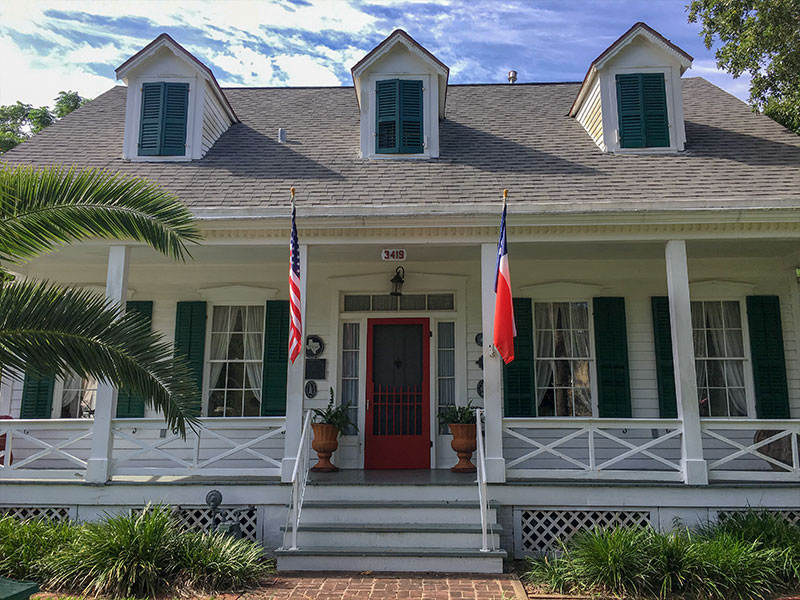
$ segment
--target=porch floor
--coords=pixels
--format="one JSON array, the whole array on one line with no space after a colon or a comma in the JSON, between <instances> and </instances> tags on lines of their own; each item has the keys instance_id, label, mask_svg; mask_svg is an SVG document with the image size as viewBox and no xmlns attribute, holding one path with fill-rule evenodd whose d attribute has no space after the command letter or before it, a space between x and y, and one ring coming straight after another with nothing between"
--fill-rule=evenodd
<instances>
[{"instance_id":1,"label":"porch floor","mask_svg":"<svg viewBox=\"0 0 800 600\"><path fill-rule=\"evenodd\" d=\"M331 473L309 472L308 485L353 485L357 486L380 485L439 485L476 486L476 473L454 473L447 469L415 470L377 470L343 469L337 472Z\"/></svg>"}]
</instances>

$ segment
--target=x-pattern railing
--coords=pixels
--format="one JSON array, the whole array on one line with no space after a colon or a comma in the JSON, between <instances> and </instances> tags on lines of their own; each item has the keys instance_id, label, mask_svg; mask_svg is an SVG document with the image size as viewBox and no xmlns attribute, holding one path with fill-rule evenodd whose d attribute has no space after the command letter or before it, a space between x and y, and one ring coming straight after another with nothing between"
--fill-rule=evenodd
<instances>
[{"instance_id":1,"label":"x-pattern railing","mask_svg":"<svg viewBox=\"0 0 800 600\"><path fill-rule=\"evenodd\" d=\"M749 421L737 420L710 419L702 422L701 427L704 437L704 454L717 458L707 464L710 478L761 479L769 472L769 478L787 479L800 479L800 423L796 421L770 420ZM711 447L711 440L721 442L722 446Z\"/></svg>"},{"instance_id":2,"label":"x-pattern railing","mask_svg":"<svg viewBox=\"0 0 800 600\"><path fill-rule=\"evenodd\" d=\"M75 447L79 442L92 438L91 419L0 421L0 444L3 448L0 452L0 477L22 477L27 476L54 477L67 472L73 477L84 475L87 466L88 442L81 447ZM45 460L58 462L44 463Z\"/></svg>"},{"instance_id":3,"label":"x-pattern railing","mask_svg":"<svg viewBox=\"0 0 800 600\"><path fill-rule=\"evenodd\" d=\"M506 465L510 476L517 475L551 477L561 477L581 473L585 476L617 475L630 475L630 468L620 472L621 463L632 458L647 459L664 466L666 470L648 470L651 476L670 479L679 478L683 470L678 441L682 434L681 423L676 420L627 419L623 420L574 418L566 419L554 418L524 419L504 419L504 433L534 449L507 461ZM563 464L533 467L537 458L562 461L571 465L576 469L565 469ZM672 458L662 452L664 443L674 439L678 449L678 458ZM614 455L598 458L599 452ZM549 439L557 431L560 437ZM621 436L632 434L629 440Z\"/></svg>"},{"instance_id":4,"label":"x-pattern railing","mask_svg":"<svg viewBox=\"0 0 800 600\"><path fill-rule=\"evenodd\" d=\"M197 430L188 432L185 442L174 432L165 432L164 437L153 439L142 432L164 431L164 422L158 419L116 420L112 431L115 439L112 468L115 474L134 474L145 469L149 473L163 471L172 474L183 471L187 474L207 472L211 470L240 474L246 472L279 475L283 453L283 443L276 444L274 456L268 454L269 450L255 447L262 443L285 433L284 418L259 418L253 420L239 421L216 419L201 419L201 425ZM256 460L244 466L223 466L219 464L227 459L239 458L243 454ZM162 458L169 466L157 466L147 465L145 459ZM243 439L233 437L235 432L256 432L255 436L247 436ZM134 448L123 448L118 442L125 439ZM211 442L228 447L223 449L212 446Z\"/></svg>"}]
</instances>

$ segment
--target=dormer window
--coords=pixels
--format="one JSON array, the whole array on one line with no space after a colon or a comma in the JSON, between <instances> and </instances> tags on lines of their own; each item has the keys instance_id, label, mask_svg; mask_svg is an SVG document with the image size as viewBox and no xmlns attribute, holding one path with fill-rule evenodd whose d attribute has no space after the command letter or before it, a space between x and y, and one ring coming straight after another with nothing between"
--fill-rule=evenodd
<instances>
[{"instance_id":1,"label":"dormer window","mask_svg":"<svg viewBox=\"0 0 800 600\"><path fill-rule=\"evenodd\" d=\"M186 152L186 139L189 87L189 83L174 83L157 82L142 84L142 103L138 151L138 156L184 156Z\"/></svg>"},{"instance_id":2,"label":"dormer window","mask_svg":"<svg viewBox=\"0 0 800 600\"><path fill-rule=\"evenodd\" d=\"M619 143L622 148L670 147L670 139L664 73L633 73L616 75L617 104L619 121Z\"/></svg>"},{"instance_id":3,"label":"dormer window","mask_svg":"<svg viewBox=\"0 0 800 600\"><path fill-rule=\"evenodd\" d=\"M632 27L593 61L569 112L583 127L602 152L617 153L665 153L683 151L685 140L681 75L691 66L694 58L641 21Z\"/></svg>"},{"instance_id":4,"label":"dormer window","mask_svg":"<svg viewBox=\"0 0 800 600\"><path fill-rule=\"evenodd\" d=\"M128 84L122 157L126 160L148 162L177 162L201 159L225 131L238 120L222 89L210 69L166 34L162 34L116 69L117 77Z\"/></svg>"},{"instance_id":5,"label":"dormer window","mask_svg":"<svg viewBox=\"0 0 800 600\"><path fill-rule=\"evenodd\" d=\"M424 152L423 104L423 82L419 80L391 79L376 81L376 152L383 154L418 154Z\"/></svg>"}]
</instances>

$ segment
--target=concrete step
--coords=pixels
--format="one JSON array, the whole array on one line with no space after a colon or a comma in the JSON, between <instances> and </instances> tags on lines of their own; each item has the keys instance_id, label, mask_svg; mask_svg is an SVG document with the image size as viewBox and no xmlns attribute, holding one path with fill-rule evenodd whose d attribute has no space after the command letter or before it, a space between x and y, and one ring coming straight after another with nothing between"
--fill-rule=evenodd
<instances>
[{"instance_id":1,"label":"concrete step","mask_svg":"<svg viewBox=\"0 0 800 600\"><path fill-rule=\"evenodd\" d=\"M503 563L507 553L503 550L494 550L484 553L477 550L427 548L403 549L389 547L379 548L335 547L321 547L310 549L287 550L283 548L276 550L278 571L362 571L369 570L375 572L439 572L462 573L502 573Z\"/></svg>"},{"instance_id":2,"label":"concrete step","mask_svg":"<svg viewBox=\"0 0 800 600\"><path fill-rule=\"evenodd\" d=\"M406 523L374 524L310 524L301 522L298 532L297 544L301 548L334 547L385 548L464 548L469 549L480 548L483 543L480 524L436 523L412 524ZM499 534L503 527L499 525L493 525L490 531L489 546L499 547ZM285 547L291 546L291 536L287 529L283 528L285 532Z\"/></svg>"},{"instance_id":3,"label":"concrete step","mask_svg":"<svg viewBox=\"0 0 800 600\"><path fill-rule=\"evenodd\" d=\"M324 501L306 500L302 506L301 523L396 523L408 521L412 513L414 523L480 523L480 510L477 502L420 502L398 501ZM489 522L496 522L496 511L492 507L489 512Z\"/></svg>"},{"instance_id":4,"label":"concrete step","mask_svg":"<svg viewBox=\"0 0 800 600\"><path fill-rule=\"evenodd\" d=\"M477 485L414 485L410 484L350 485L316 485L308 483L305 493L306 501L332 501L336 500L361 501L451 502L456 501L478 503L478 492Z\"/></svg>"}]
</instances>

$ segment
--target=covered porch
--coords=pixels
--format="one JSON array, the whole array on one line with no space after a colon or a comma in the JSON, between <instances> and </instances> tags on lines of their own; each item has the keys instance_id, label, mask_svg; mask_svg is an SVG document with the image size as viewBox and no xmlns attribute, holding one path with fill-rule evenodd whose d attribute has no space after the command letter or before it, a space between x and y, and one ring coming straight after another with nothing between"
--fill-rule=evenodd
<instances>
[{"instance_id":1,"label":"covered porch","mask_svg":"<svg viewBox=\"0 0 800 600\"><path fill-rule=\"evenodd\" d=\"M428 446L422 458L429 469L445 469L456 461L447 431L438 424L437 412L452 404L484 407L487 476L491 484L512 480L581 480L669 482L697 485L739 481L786 482L800 479L798 448L800 397L796 328L799 308L794 232L783 230L701 228L669 234L656 228L635 227L612 232L598 228L521 227L509 230L513 295L531 306L526 321L518 316L518 365L529 359L531 381L510 391L509 374L491 347L496 246L486 228L393 230L376 243L370 230L337 237L328 232L300 231L305 332L324 342L310 371L303 356L285 369L285 409L274 415L220 416L215 392L232 390L216 383L212 362L215 307L258 306L288 298L284 239L218 229L195 253L195 261L177 266L141 248L96 245L67 249L29 267L30 275L95 287L115 301L152 301L153 325L171 339L176 331L176 305L181 302L206 303L200 428L183 438L166 428L157 414L117 418L117 391L100 384L91 418L19 419L23 382L4 376L1 412L15 418L0 423L0 479L53 479L99 483L135 478L152 479L223 477L290 479L298 453L304 411L326 406L331 387L338 402L351 402L351 415L359 429L345 432L333 461L344 469L369 469L377 423L366 399L374 400L375 325L421 322L428 339L420 359L428 373L420 389L420 430ZM767 418L759 394L758 357L753 356L748 297L777 297L781 356L785 373L787 418ZM601 343L609 330L598 332L597 308L608 299L622 299L625 362L621 412L609 417L607 400L617 382L605 380ZM736 335L741 338L720 356L694 356L698 335ZM738 306L738 325L723 318L719 330L695 323L704 306ZM546 328L535 316L547 311L551 318L564 310L575 311L571 325L552 323L550 355L541 346ZM662 343L655 298L664 298L669 345ZM396 266L404 267L402 297L389 295ZM722 379L708 380L711 359L723 362ZM404 261L381 260L385 249L404 249ZM665 389L672 399L673 414L665 406ZM706 370L706 375L697 376L696 358Z\"/></svg>"}]
</instances>

